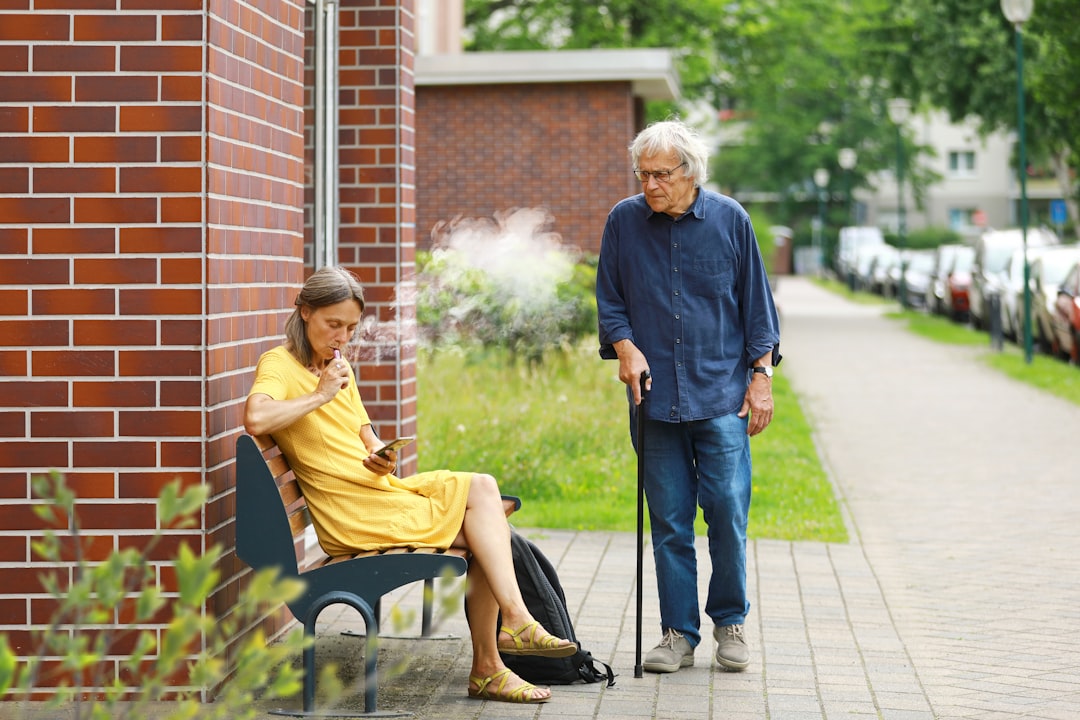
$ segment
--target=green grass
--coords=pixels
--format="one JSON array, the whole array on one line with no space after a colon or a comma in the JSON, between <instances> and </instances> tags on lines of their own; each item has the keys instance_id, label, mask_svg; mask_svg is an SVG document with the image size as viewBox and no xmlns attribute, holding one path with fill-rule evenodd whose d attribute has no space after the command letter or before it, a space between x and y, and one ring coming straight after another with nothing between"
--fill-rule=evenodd
<instances>
[{"instance_id":1,"label":"green grass","mask_svg":"<svg viewBox=\"0 0 1080 720\"><path fill-rule=\"evenodd\" d=\"M513 521L520 526L578 529L634 531L636 524L636 459L630 443L627 403L614 361L600 361L594 346L587 343L566 355L554 354L536 369L510 365L503 351L475 357L452 351L423 354L418 360L418 447L421 471L440 467L487 472L497 477L504 493L521 496L524 505ZM820 464L808 425L796 398L780 374L774 380L774 398L777 410L772 427L751 441L755 480L749 532L751 537L846 542L846 531L830 484Z\"/></svg>"},{"instance_id":2,"label":"green grass","mask_svg":"<svg viewBox=\"0 0 1080 720\"><path fill-rule=\"evenodd\" d=\"M1037 352L1033 354L1031 364L1026 363L1022 347L1005 341L1002 351L995 351L991 348L989 334L949 320L940 316L930 316L913 310L888 314L893 318L905 323L910 331L934 341L947 344L983 347L986 351L978 355L980 361L1022 383L1038 388L1074 404L1080 405L1080 370L1064 361Z\"/></svg>"},{"instance_id":3,"label":"green grass","mask_svg":"<svg viewBox=\"0 0 1080 720\"><path fill-rule=\"evenodd\" d=\"M905 324L909 331L939 343L985 348L985 352L977 354L980 361L1018 381L1047 392L1071 403L1080 405L1080 370L1059 359L1035 352L1029 365L1026 361L1022 348L1006 341L1001 352L991 349L989 334L939 315L931 315L913 310L900 310L886 316ZM831 279L816 279L816 283L823 288L850 300L864 304L886 303L896 305L895 301L887 300L870 293L849 291L846 285Z\"/></svg>"}]
</instances>

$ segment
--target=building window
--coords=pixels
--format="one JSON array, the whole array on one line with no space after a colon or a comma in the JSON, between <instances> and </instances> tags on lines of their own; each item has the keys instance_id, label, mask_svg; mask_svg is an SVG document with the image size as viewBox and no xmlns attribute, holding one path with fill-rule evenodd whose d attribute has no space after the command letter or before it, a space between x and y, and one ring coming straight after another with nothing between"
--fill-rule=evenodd
<instances>
[{"instance_id":1,"label":"building window","mask_svg":"<svg viewBox=\"0 0 1080 720\"><path fill-rule=\"evenodd\" d=\"M949 173L950 177L970 178L975 176L975 153L972 151L949 151Z\"/></svg>"}]
</instances>

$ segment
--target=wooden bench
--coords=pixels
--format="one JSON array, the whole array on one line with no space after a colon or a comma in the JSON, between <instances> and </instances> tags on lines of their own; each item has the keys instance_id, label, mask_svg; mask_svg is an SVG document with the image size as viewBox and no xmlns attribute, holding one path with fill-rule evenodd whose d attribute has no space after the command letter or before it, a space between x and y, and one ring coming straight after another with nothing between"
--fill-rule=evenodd
<instances>
[{"instance_id":1,"label":"wooden bench","mask_svg":"<svg viewBox=\"0 0 1080 720\"><path fill-rule=\"evenodd\" d=\"M236 542L238 557L255 570L276 566L283 577L297 577L306 583L305 593L287 605L295 618L304 624L304 633L314 639L316 621L321 611L330 605L345 604L355 608L363 617L367 630L364 677L365 714L377 714L377 644L381 596L414 581L425 581L422 635L430 634L433 579L444 576L461 576L467 569L466 552L453 548L448 550L395 548L382 552L368 552L333 558L324 555L313 563L305 562L304 537L311 520L299 486L285 458L270 438L242 435L236 442ZM331 717L314 711L315 681L315 649L312 641L304 652L303 716ZM507 497L508 513L521 506L519 499Z\"/></svg>"}]
</instances>

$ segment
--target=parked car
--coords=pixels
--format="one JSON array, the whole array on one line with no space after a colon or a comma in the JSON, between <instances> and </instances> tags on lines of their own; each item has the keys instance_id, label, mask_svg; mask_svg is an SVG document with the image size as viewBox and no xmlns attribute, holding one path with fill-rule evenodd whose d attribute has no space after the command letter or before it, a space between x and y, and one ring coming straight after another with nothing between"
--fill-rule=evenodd
<instances>
[{"instance_id":1,"label":"parked car","mask_svg":"<svg viewBox=\"0 0 1080 720\"><path fill-rule=\"evenodd\" d=\"M855 276L855 282L858 289L869 292L874 292L874 280L873 275L875 263L879 256L893 254L898 251L891 245L884 244L882 245L867 245L858 248L856 257Z\"/></svg>"},{"instance_id":2,"label":"parked car","mask_svg":"<svg viewBox=\"0 0 1080 720\"><path fill-rule=\"evenodd\" d=\"M1055 303L1055 311L1052 324L1054 336L1051 344L1054 352L1067 355L1072 363L1080 365L1080 259L1070 267L1058 291Z\"/></svg>"},{"instance_id":3,"label":"parked car","mask_svg":"<svg viewBox=\"0 0 1080 720\"><path fill-rule=\"evenodd\" d=\"M900 266L901 257L899 250L889 244L878 247L870 267L868 290L873 293L888 297L888 278L892 269Z\"/></svg>"},{"instance_id":4,"label":"parked car","mask_svg":"<svg viewBox=\"0 0 1080 720\"><path fill-rule=\"evenodd\" d=\"M838 239L835 266L839 279L843 282L850 283L855 280L856 259L860 247L876 246L885 245L883 233L877 226L849 226L840 228Z\"/></svg>"},{"instance_id":5,"label":"parked car","mask_svg":"<svg viewBox=\"0 0 1080 720\"><path fill-rule=\"evenodd\" d=\"M1074 264L1080 260L1080 248L1074 245L1043 250L1030 266L1032 288L1031 292L1032 334L1033 341L1045 354L1061 354L1060 343L1055 348L1054 319L1059 289ZM1022 314L1022 298L1019 305Z\"/></svg>"},{"instance_id":6,"label":"parked car","mask_svg":"<svg viewBox=\"0 0 1080 720\"><path fill-rule=\"evenodd\" d=\"M903 253L903 262L893 267L890 271L887 282L886 295L900 299L908 306L920 308L925 306L930 282L930 274L934 266L935 254L933 250L916 250ZM906 295L906 301L899 297L901 290L901 273L903 277L903 288Z\"/></svg>"},{"instance_id":7,"label":"parked car","mask_svg":"<svg viewBox=\"0 0 1080 720\"><path fill-rule=\"evenodd\" d=\"M1023 231L1019 229L989 230L975 241L975 257L972 268L969 295L969 315L972 325L977 329L985 329L987 325L989 307L988 296L994 294L1001 295L1005 289L1005 274L1014 251L1024 246ZM1057 244L1057 236L1048 230L1033 227L1027 231L1027 248Z\"/></svg>"},{"instance_id":8,"label":"parked car","mask_svg":"<svg viewBox=\"0 0 1080 720\"><path fill-rule=\"evenodd\" d=\"M1005 286L1001 296L1000 310L1002 331L1004 336L1018 342L1022 342L1023 330L1023 293L1024 271L1024 249L1015 250L1010 260L1006 273ZM1030 279L1030 265L1047 247L1027 248L1027 257Z\"/></svg>"},{"instance_id":9,"label":"parked car","mask_svg":"<svg viewBox=\"0 0 1080 720\"><path fill-rule=\"evenodd\" d=\"M934 266L930 273L926 307L933 314L945 314L946 278L952 266L954 256L959 249L967 246L960 244L944 244L934 249Z\"/></svg>"},{"instance_id":10,"label":"parked car","mask_svg":"<svg viewBox=\"0 0 1080 720\"><path fill-rule=\"evenodd\" d=\"M958 247L952 254L951 262L947 267L944 277L944 291L943 304L944 314L956 321L967 321L969 311L969 289L971 281L971 271L975 255L974 247L964 245Z\"/></svg>"}]
</instances>

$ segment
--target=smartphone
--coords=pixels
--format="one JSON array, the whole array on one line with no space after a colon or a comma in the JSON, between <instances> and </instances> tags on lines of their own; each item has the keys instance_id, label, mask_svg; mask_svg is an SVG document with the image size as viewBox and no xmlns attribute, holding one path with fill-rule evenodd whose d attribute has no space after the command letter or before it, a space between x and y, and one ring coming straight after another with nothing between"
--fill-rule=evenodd
<instances>
[{"instance_id":1,"label":"smartphone","mask_svg":"<svg viewBox=\"0 0 1080 720\"><path fill-rule=\"evenodd\" d=\"M387 443L376 451L373 453L386 459L388 451L396 451L414 441L416 437L409 436L407 437L401 437Z\"/></svg>"}]
</instances>

